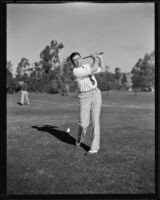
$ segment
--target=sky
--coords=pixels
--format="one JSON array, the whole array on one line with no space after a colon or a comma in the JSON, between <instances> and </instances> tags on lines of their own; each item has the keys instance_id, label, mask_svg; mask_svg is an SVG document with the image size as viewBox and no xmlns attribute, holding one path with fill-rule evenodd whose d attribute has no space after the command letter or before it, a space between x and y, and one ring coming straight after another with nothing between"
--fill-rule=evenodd
<instances>
[{"instance_id":1,"label":"sky","mask_svg":"<svg viewBox=\"0 0 160 200\"><path fill-rule=\"evenodd\" d=\"M139 58L143 58L146 53L151 53L154 49L155 32L154 27L154 3L97 3L77 2L77 3L45 4L7 4L7 61L11 61L13 65L13 72L15 73L18 64L23 57L29 59L30 64L40 60L40 52L53 40L57 40L58 43L63 43L64 47L59 54L61 62L73 52L76 51L80 52L81 56L84 57L94 53L102 51L105 64L110 67L109 71L114 72L115 68L120 67L122 72L130 72L132 68ZM82 61L91 63L91 58Z\"/></svg>"}]
</instances>

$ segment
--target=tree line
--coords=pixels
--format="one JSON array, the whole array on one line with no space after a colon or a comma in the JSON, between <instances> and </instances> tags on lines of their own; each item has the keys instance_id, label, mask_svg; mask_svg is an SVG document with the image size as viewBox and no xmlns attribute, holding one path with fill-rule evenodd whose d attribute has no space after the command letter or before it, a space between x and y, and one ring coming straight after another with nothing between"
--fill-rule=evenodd
<instances>
[{"instance_id":1,"label":"tree line","mask_svg":"<svg viewBox=\"0 0 160 200\"><path fill-rule=\"evenodd\" d=\"M31 92L43 92L52 94L57 93L65 94L68 91L73 92L77 92L77 85L72 73L72 66L69 61L69 57L65 58L61 64L59 56L59 51L65 47L62 43L58 43L56 40L52 40L40 53L40 60L35 62L32 67L28 59L23 57L18 64L16 71L16 75L17 76L13 77L13 66L11 61L7 61L7 68L6 66L7 74L7 92L11 93L19 91L20 87L19 82L25 81L28 85L28 90ZM140 58L129 73L121 72L120 68L116 66L114 73L109 72L109 68L106 64L106 72L94 75L97 77L98 86L102 91L106 91L118 89L119 90L131 88L135 90L143 90L146 88L154 87L155 82L154 81L155 76L154 51L150 54L146 54L143 59ZM130 77L130 82L128 79L128 74Z\"/></svg>"}]
</instances>

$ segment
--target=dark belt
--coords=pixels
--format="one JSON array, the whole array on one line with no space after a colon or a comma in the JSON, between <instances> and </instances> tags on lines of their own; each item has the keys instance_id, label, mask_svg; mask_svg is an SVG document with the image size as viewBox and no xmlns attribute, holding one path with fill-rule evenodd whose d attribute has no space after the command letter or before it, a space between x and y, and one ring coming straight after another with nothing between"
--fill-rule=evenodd
<instances>
[{"instance_id":1,"label":"dark belt","mask_svg":"<svg viewBox=\"0 0 160 200\"><path fill-rule=\"evenodd\" d=\"M99 89L97 87L90 90L81 92L79 93L85 93L93 91Z\"/></svg>"}]
</instances>

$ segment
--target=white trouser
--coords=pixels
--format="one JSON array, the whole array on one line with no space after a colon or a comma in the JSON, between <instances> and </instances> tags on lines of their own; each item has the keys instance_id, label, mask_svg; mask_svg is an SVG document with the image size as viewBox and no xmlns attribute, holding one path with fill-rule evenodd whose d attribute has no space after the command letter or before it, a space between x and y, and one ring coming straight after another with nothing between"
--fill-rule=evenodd
<instances>
[{"instance_id":1,"label":"white trouser","mask_svg":"<svg viewBox=\"0 0 160 200\"><path fill-rule=\"evenodd\" d=\"M26 91L21 90L21 104L24 104L25 100L28 105L29 103L28 92Z\"/></svg>"},{"instance_id":2,"label":"white trouser","mask_svg":"<svg viewBox=\"0 0 160 200\"><path fill-rule=\"evenodd\" d=\"M101 96L101 92L97 87L95 90L86 92L79 95L80 103L80 119L78 136L78 140L79 142L83 142L87 129L90 123L90 119L91 117L92 128L93 140L91 145L91 149L96 149L96 150L100 149L100 113L102 101Z\"/></svg>"}]
</instances>

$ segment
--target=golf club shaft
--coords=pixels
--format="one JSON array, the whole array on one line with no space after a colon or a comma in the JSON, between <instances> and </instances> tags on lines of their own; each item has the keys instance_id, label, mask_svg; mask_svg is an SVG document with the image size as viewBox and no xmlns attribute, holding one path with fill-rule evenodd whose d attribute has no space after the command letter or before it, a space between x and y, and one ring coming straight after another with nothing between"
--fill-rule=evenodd
<instances>
[{"instance_id":1,"label":"golf club shaft","mask_svg":"<svg viewBox=\"0 0 160 200\"><path fill-rule=\"evenodd\" d=\"M91 56L92 55L81 58L83 59L90 58ZM102 55L104 53L102 52L98 53L96 54L98 55Z\"/></svg>"},{"instance_id":2,"label":"golf club shaft","mask_svg":"<svg viewBox=\"0 0 160 200\"><path fill-rule=\"evenodd\" d=\"M91 55L89 56L84 57L81 59L86 59L91 57ZM98 55L102 55L104 53L102 52L98 53L96 54ZM62 63L64 64L67 64L72 62L70 61L66 62Z\"/></svg>"}]
</instances>

